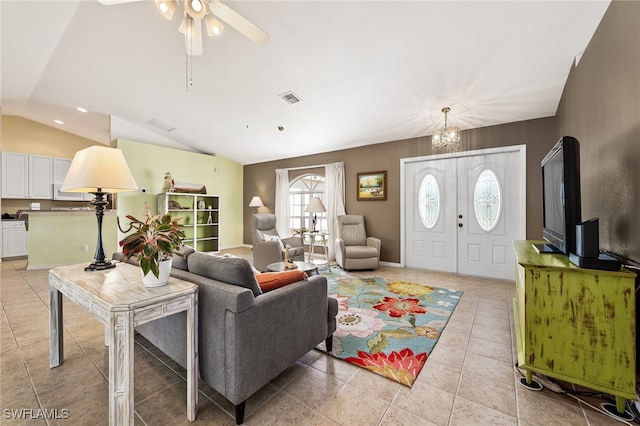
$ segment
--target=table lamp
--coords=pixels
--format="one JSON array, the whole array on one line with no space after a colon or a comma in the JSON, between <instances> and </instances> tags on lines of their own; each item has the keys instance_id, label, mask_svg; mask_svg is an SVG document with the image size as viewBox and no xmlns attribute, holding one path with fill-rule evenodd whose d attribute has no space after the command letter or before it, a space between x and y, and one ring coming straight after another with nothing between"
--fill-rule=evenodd
<instances>
[{"instance_id":1,"label":"table lamp","mask_svg":"<svg viewBox=\"0 0 640 426\"><path fill-rule=\"evenodd\" d=\"M319 212L326 212L326 209L322 202L320 198L316 197L313 197L304 211L308 213L313 213L312 228L311 232L316 232L317 214Z\"/></svg>"},{"instance_id":2,"label":"table lamp","mask_svg":"<svg viewBox=\"0 0 640 426\"><path fill-rule=\"evenodd\" d=\"M93 263L84 268L88 271L104 270L115 267L113 263L105 260L105 255L102 240L102 223L105 207L108 203L104 196L108 193L113 193L138 190L137 186L125 160L123 153L119 149L99 146L93 146L76 152L61 188L62 192L84 192L94 194L96 198L90 203L96 207L98 230L97 245Z\"/></svg>"},{"instance_id":3,"label":"table lamp","mask_svg":"<svg viewBox=\"0 0 640 426\"><path fill-rule=\"evenodd\" d=\"M249 204L249 207L254 207L256 208L255 213L258 213L260 207L264 207L264 205L260 197L258 196L253 196Z\"/></svg>"}]
</instances>

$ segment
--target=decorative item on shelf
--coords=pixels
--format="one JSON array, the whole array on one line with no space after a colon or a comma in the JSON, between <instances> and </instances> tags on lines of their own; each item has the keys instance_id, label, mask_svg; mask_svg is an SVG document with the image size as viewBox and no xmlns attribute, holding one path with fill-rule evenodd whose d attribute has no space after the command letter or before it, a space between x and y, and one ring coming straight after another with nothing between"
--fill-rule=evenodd
<instances>
[{"instance_id":1,"label":"decorative item on shelf","mask_svg":"<svg viewBox=\"0 0 640 426\"><path fill-rule=\"evenodd\" d=\"M134 191L138 189L121 150L114 148L99 146L92 146L76 152L61 188L65 192L86 192L96 195L91 204L95 206L98 228L97 244L94 261L84 269L90 271L103 270L112 268L116 265L106 259L102 239L102 224L105 208L109 202L104 195L108 193L114 193L128 191Z\"/></svg>"},{"instance_id":2,"label":"decorative item on shelf","mask_svg":"<svg viewBox=\"0 0 640 426\"><path fill-rule=\"evenodd\" d=\"M198 203L198 209L200 210L204 210L206 207L205 202L202 200L201 199Z\"/></svg>"},{"instance_id":3,"label":"decorative item on shelf","mask_svg":"<svg viewBox=\"0 0 640 426\"><path fill-rule=\"evenodd\" d=\"M448 107L444 107L441 111L445 114L445 119L444 128L440 129L433 133L432 138L432 145L434 149L451 149L451 150L460 148L460 129L456 127L448 127L447 122L447 114L452 110Z\"/></svg>"},{"instance_id":4,"label":"decorative item on shelf","mask_svg":"<svg viewBox=\"0 0 640 426\"><path fill-rule=\"evenodd\" d=\"M210 211L209 211L207 220L207 224L212 224L213 222L212 216L212 212Z\"/></svg>"},{"instance_id":5,"label":"decorative item on shelf","mask_svg":"<svg viewBox=\"0 0 640 426\"><path fill-rule=\"evenodd\" d=\"M125 216L130 220L129 229L123 230L118 219L118 229L125 234L134 229L135 231L127 236L119 242L125 261L136 256L141 269L145 286L154 287L163 285L168 282L173 253L180 255L177 250L183 245L183 241L186 237L178 223L181 219L173 219L169 214L159 215L151 215L149 207L145 202L145 211L146 219L142 221L130 215Z\"/></svg>"},{"instance_id":6,"label":"decorative item on shelf","mask_svg":"<svg viewBox=\"0 0 640 426\"><path fill-rule=\"evenodd\" d=\"M169 192L173 192L174 188L174 181L172 176L170 172L166 172L164 178L163 187L162 192L165 193Z\"/></svg>"},{"instance_id":7,"label":"decorative item on shelf","mask_svg":"<svg viewBox=\"0 0 640 426\"><path fill-rule=\"evenodd\" d=\"M174 192L179 193L204 194L207 194L206 186L201 184L181 182L174 182Z\"/></svg>"},{"instance_id":8,"label":"decorative item on shelf","mask_svg":"<svg viewBox=\"0 0 640 426\"><path fill-rule=\"evenodd\" d=\"M320 198L316 197L313 197L304 211L308 213L313 213L312 222L311 232L316 232L317 216L317 212L322 212L320 213L326 212L326 209L322 202Z\"/></svg>"},{"instance_id":9,"label":"decorative item on shelf","mask_svg":"<svg viewBox=\"0 0 640 426\"><path fill-rule=\"evenodd\" d=\"M285 259L284 263L285 269L297 269L298 266L292 261L295 257L295 251L291 252L291 245L287 244L285 247Z\"/></svg>"},{"instance_id":10,"label":"decorative item on shelf","mask_svg":"<svg viewBox=\"0 0 640 426\"><path fill-rule=\"evenodd\" d=\"M168 203L168 208L171 209L182 209L182 207L178 201L173 200L169 200Z\"/></svg>"}]
</instances>

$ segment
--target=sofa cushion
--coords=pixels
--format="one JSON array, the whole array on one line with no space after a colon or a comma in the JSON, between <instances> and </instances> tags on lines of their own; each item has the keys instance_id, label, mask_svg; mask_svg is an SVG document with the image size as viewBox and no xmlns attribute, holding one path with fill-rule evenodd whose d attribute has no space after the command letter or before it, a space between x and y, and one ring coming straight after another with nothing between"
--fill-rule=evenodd
<instances>
[{"instance_id":1,"label":"sofa cushion","mask_svg":"<svg viewBox=\"0 0 640 426\"><path fill-rule=\"evenodd\" d=\"M291 270L293 271L274 272L260 273L255 275L259 286L264 293L268 292L287 285L296 282L306 279L307 275L304 271L298 270Z\"/></svg>"},{"instance_id":2,"label":"sofa cushion","mask_svg":"<svg viewBox=\"0 0 640 426\"><path fill-rule=\"evenodd\" d=\"M191 254L196 253L194 249L188 246L184 246L177 250L174 254L172 258L173 259L172 263L172 267L183 270L188 271L187 259Z\"/></svg>"},{"instance_id":3,"label":"sofa cushion","mask_svg":"<svg viewBox=\"0 0 640 426\"><path fill-rule=\"evenodd\" d=\"M226 283L236 285L250 289L255 296L263 294L257 282L251 266L245 258L219 256L195 252L189 255L187 259L188 270L193 273Z\"/></svg>"},{"instance_id":4,"label":"sofa cushion","mask_svg":"<svg viewBox=\"0 0 640 426\"><path fill-rule=\"evenodd\" d=\"M378 252L375 247L367 246L347 246L345 249L346 257L352 259L365 259L373 257L378 257Z\"/></svg>"}]
</instances>

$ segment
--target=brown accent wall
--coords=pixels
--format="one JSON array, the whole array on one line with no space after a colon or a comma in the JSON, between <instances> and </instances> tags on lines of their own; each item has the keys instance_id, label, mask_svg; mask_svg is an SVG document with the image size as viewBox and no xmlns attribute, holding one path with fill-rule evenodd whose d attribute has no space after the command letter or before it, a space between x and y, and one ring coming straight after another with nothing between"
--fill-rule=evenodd
<instances>
[{"instance_id":1,"label":"brown accent wall","mask_svg":"<svg viewBox=\"0 0 640 426\"><path fill-rule=\"evenodd\" d=\"M640 1L612 1L580 62L570 72L557 113L558 136L566 134L574 136L580 141L581 155L581 175L582 219L599 217L600 248L640 261Z\"/></svg>"},{"instance_id":2,"label":"brown accent wall","mask_svg":"<svg viewBox=\"0 0 640 426\"><path fill-rule=\"evenodd\" d=\"M600 217L600 247L640 261L640 48L640 3L613 0L577 67L571 69L556 116L464 131L462 132L463 150L469 150L526 144L527 166L527 217L526 234L529 239L541 238L542 219L540 161L562 135L575 136L581 142L582 218ZM369 233L382 239L382 260L392 262L400 261L400 159L404 158L431 155L430 137L421 137L302 157L244 166L244 206L248 204L252 195L259 195L273 212L275 177L275 169L344 161L346 174L346 209L348 213L364 214ZM388 200L379 202L357 201L355 190L356 172L388 170ZM244 217L244 243L251 244L250 215L253 210L245 206Z\"/></svg>"},{"instance_id":3,"label":"brown accent wall","mask_svg":"<svg viewBox=\"0 0 640 426\"><path fill-rule=\"evenodd\" d=\"M345 165L346 207L347 214L364 214L368 233L382 239L381 261L400 262L400 159L432 155L431 136L417 138L383 143L320 154L249 165L244 166L244 244L251 244L250 216L255 209L247 207L252 196L259 195L268 209L273 213L275 193L275 170L279 168L289 168L324 164L343 161ZM555 142L555 118L544 118L464 131L461 136L464 151L525 144L527 148L527 238L541 238L541 204L540 161ZM357 172L387 170L387 201L357 201L356 186ZM323 169L290 171L290 178L311 171L324 173Z\"/></svg>"}]
</instances>

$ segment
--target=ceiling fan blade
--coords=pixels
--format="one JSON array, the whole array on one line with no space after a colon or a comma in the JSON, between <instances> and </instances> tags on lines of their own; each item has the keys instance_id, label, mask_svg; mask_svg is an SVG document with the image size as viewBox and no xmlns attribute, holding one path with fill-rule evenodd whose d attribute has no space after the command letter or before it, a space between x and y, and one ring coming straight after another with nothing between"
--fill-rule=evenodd
<instances>
[{"instance_id":1,"label":"ceiling fan blade","mask_svg":"<svg viewBox=\"0 0 640 426\"><path fill-rule=\"evenodd\" d=\"M270 35L234 10L219 1L213 0L209 5L212 13L221 19L258 45L263 46L269 41Z\"/></svg>"},{"instance_id":2,"label":"ceiling fan blade","mask_svg":"<svg viewBox=\"0 0 640 426\"><path fill-rule=\"evenodd\" d=\"M185 46L187 54L191 56L201 56L203 53L202 28L202 20L197 19L193 19L192 22L193 27L192 32L192 36L185 36Z\"/></svg>"}]
</instances>

